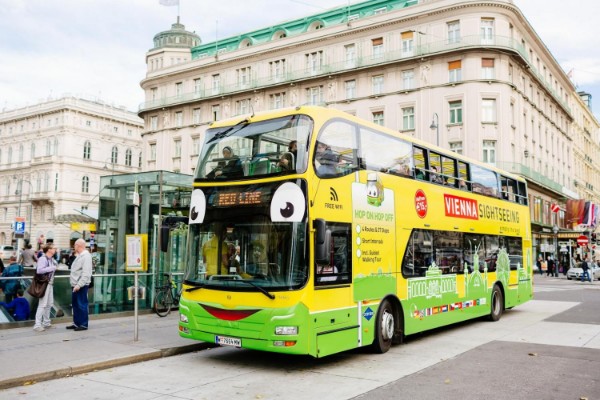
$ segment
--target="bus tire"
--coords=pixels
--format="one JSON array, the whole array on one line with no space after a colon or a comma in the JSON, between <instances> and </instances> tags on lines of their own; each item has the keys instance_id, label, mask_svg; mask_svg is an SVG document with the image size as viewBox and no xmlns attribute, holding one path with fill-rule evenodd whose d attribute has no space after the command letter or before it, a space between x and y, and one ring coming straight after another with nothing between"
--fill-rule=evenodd
<instances>
[{"instance_id":1,"label":"bus tire","mask_svg":"<svg viewBox=\"0 0 600 400\"><path fill-rule=\"evenodd\" d=\"M375 337L372 346L374 352L382 354L386 352L390 349L394 337L395 327L395 317L394 310L390 302L386 299L381 302L378 311L375 326Z\"/></svg>"},{"instance_id":2,"label":"bus tire","mask_svg":"<svg viewBox=\"0 0 600 400\"><path fill-rule=\"evenodd\" d=\"M502 291L498 285L494 285L490 299L491 306L491 310L488 319L491 321L498 321L501 317L504 310L504 297Z\"/></svg>"}]
</instances>

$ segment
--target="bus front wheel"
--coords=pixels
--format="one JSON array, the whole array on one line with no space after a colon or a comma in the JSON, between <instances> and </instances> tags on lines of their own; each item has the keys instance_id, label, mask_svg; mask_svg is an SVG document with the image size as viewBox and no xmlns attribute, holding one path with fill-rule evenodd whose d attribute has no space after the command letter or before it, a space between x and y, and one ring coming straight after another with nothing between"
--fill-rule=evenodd
<instances>
[{"instance_id":1,"label":"bus front wheel","mask_svg":"<svg viewBox=\"0 0 600 400\"><path fill-rule=\"evenodd\" d=\"M389 301L387 300L383 300L380 305L377 315L375 330L375 337L372 346L373 350L377 353L385 353L390 349L394 335L395 329L394 310Z\"/></svg>"},{"instance_id":2,"label":"bus front wheel","mask_svg":"<svg viewBox=\"0 0 600 400\"><path fill-rule=\"evenodd\" d=\"M502 292L499 286L495 285L492 291L491 298L491 311L489 317L489 321L497 321L501 318L504 308L504 300Z\"/></svg>"}]
</instances>

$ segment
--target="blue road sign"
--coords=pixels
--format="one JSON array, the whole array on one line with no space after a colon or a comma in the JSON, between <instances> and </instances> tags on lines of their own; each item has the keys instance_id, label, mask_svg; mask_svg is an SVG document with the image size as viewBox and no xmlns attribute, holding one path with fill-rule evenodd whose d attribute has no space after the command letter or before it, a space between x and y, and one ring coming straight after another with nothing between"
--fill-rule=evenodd
<instances>
[{"instance_id":1,"label":"blue road sign","mask_svg":"<svg viewBox=\"0 0 600 400\"><path fill-rule=\"evenodd\" d=\"M15 233L18 234L24 234L25 232L25 225L27 224L23 221L18 221L16 222L15 223Z\"/></svg>"}]
</instances>

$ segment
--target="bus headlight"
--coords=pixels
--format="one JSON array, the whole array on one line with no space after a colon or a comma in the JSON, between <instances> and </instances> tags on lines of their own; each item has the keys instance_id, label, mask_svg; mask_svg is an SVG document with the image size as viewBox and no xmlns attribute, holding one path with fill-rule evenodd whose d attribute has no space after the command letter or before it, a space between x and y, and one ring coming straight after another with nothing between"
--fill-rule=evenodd
<instances>
[{"instance_id":1,"label":"bus headlight","mask_svg":"<svg viewBox=\"0 0 600 400\"><path fill-rule=\"evenodd\" d=\"M180 312L180 322L186 323L190 322L188 320L188 318L185 314L181 314Z\"/></svg>"},{"instance_id":2,"label":"bus headlight","mask_svg":"<svg viewBox=\"0 0 600 400\"><path fill-rule=\"evenodd\" d=\"M296 326L277 326L275 329L275 334L278 335L297 335L298 333L298 327Z\"/></svg>"}]
</instances>

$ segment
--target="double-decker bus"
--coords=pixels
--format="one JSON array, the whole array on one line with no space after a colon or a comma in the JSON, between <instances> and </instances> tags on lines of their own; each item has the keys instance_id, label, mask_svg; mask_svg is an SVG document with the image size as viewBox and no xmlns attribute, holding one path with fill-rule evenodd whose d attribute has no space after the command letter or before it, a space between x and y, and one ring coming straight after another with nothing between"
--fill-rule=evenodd
<instances>
[{"instance_id":1,"label":"double-decker bus","mask_svg":"<svg viewBox=\"0 0 600 400\"><path fill-rule=\"evenodd\" d=\"M521 178L336 110L309 106L256 114L213 123L206 133L195 175L190 207L187 258L180 309L179 333L182 337L244 348L321 357L365 345L382 353L411 334L482 316L498 321L504 310L532 299L531 236L526 182Z\"/></svg>"}]
</instances>

